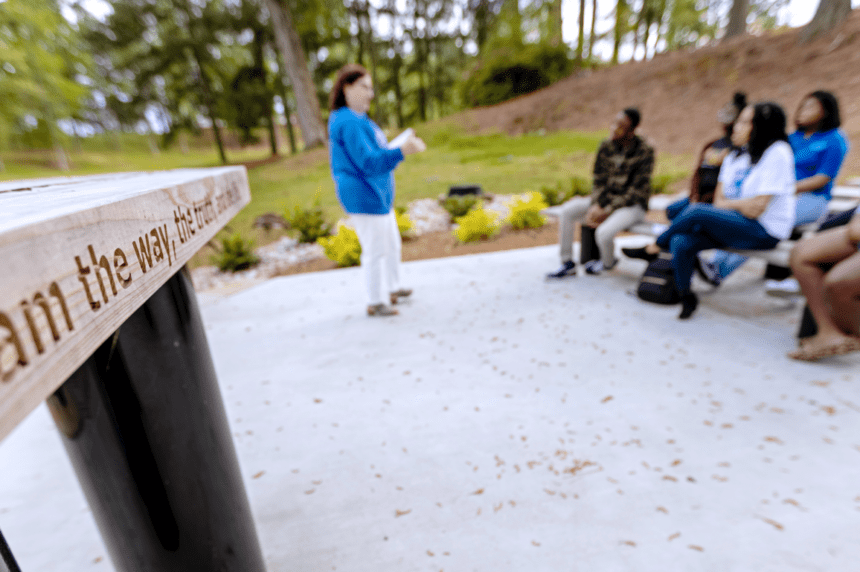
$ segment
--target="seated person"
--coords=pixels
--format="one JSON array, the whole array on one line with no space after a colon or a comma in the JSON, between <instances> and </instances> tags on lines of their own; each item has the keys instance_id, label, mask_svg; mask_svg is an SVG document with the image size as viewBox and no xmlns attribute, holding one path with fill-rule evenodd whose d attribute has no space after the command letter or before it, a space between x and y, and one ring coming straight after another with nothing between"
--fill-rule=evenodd
<instances>
[{"instance_id":1,"label":"seated person","mask_svg":"<svg viewBox=\"0 0 860 572\"><path fill-rule=\"evenodd\" d=\"M725 158L732 149L731 135L736 121L740 113L746 106L746 94L739 92L734 95L733 99L717 112L717 119L723 129L725 135L706 144L702 150L693 176L691 181L689 197L682 199L671 204L666 209L666 216L672 221L688 204L702 202L712 204L721 166Z\"/></svg>"},{"instance_id":2,"label":"seated person","mask_svg":"<svg viewBox=\"0 0 860 572\"><path fill-rule=\"evenodd\" d=\"M808 224L820 219L826 213L834 182L849 148L847 140L839 128L841 124L838 101L831 93L824 91L815 91L806 96L801 102L795 115L796 131L788 137L795 156L796 195L796 226ZM717 269L714 278L717 285L747 260L743 255L719 251L708 266Z\"/></svg>"},{"instance_id":3,"label":"seated person","mask_svg":"<svg viewBox=\"0 0 860 572\"><path fill-rule=\"evenodd\" d=\"M593 171L594 179L592 197L575 197L558 207L560 254L562 265L560 269L547 275L548 279L576 275L576 266L572 259L572 247L575 223L580 222L596 229L595 240L601 252L601 259L586 263L586 273L596 274L614 267L617 261L614 256L614 238L616 234L643 220L647 209L651 190L650 181L654 165L654 150L635 131L640 121L640 111L630 107L617 115L611 129L610 139L602 142L597 153Z\"/></svg>"},{"instance_id":4,"label":"seated person","mask_svg":"<svg viewBox=\"0 0 860 572\"><path fill-rule=\"evenodd\" d=\"M658 237L656 243L639 249L622 248L625 255L650 261L656 259L661 248L672 252L676 287L681 299L682 308L679 319L688 319L698 306L698 297L689 289L696 257L699 251L723 247L746 249L772 249L781 240L788 238L794 225L795 199L794 158L785 133L786 118L781 106L771 102L764 102L745 108L739 117L732 135L732 141L737 147L747 146L747 152L729 155L723 163L713 205L702 203L692 204L677 216L667 231ZM738 198L726 198L725 188L738 190Z\"/></svg>"},{"instance_id":5,"label":"seated person","mask_svg":"<svg viewBox=\"0 0 860 572\"><path fill-rule=\"evenodd\" d=\"M790 262L791 269L799 283L817 327L817 333L801 340L801 348L787 355L796 360L810 361L860 350L860 257L860 211L855 211L848 224L826 230L801 240L792 251Z\"/></svg>"}]
</instances>

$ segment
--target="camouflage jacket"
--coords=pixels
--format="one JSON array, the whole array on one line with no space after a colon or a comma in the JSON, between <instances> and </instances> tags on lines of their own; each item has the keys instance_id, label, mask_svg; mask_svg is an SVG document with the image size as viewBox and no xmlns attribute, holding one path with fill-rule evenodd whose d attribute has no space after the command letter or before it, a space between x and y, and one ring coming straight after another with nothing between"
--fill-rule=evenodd
<instances>
[{"instance_id":1,"label":"camouflage jacket","mask_svg":"<svg viewBox=\"0 0 860 572\"><path fill-rule=\"evenodd\" d=\"M610 140L603 141L598 151L594 166L592 203L607 209L611 212L623 207L640 205L647 211L651 188L651 177L654 166L654 149L639 136L634 136L633 143L627 148Z\"/></svg>"}]
</instances>

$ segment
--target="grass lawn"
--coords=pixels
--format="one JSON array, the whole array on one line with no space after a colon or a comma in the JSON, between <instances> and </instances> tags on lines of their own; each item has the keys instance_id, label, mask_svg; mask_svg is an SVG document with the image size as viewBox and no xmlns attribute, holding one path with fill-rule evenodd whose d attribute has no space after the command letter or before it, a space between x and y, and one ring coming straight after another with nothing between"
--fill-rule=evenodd
<instances>
[{"instance_id":1,"label":"grass lawn","mask_svg":"<svg viewBox=\"0 0 860 572\"><path fill-rule=\"evenodd\" d=\"M577 176L589 179L596 149L606 133L555 132L543 135L533 134L512 137L500 134L482 135L465 135L445 125L418 127L417 132L428 144L428 152L408 157L395 171L397 190L396 206L405 206L411 201L422 198L436 198L454 184L479 184L487 193L508 194L538 190L543 186L569 185L572 177ZM234 230L242 232L249 230L255 217L267 211L282 214L293 207L310 205L317 198L331 220L344 216L336 198L326 152L319 150L257 167L249 172L253 200L231 223ZM691 157L662 156L658 158L657 174L674 181L686 177Z\"/></svg>"},{"instance_id":2,"label":"grass lawn","mask_svg":"<svg viewBox=\"0 0 860 572\"><path fill-rule=\"evenodd\" d=\"M559 132L510 136L501 134L469 135L450 123L441 122L417 127L416 131L428 144L428 151L408 158L396 170L397 206L404 206L416 199L437 197L454 184L479 184L487 193L508 194L538 190L543 186L568 188L573 176L589 179L596 149L606 133ZM221 235L237 232L261 245L283 236L281 231L266 232L252 227L255 217L268 212L283 214L297 206L306 207L318 199L329 220L334 221L342 217L343 213L337 201L325 149L318 149L261 163L248 170L253 201L235 217ZM220 162L214 148L192 147L186 154L174 149L155 155L150 152L143 137L136 140L123 139L123 151L109 151L106 145L85 144L81 150L69 154L72 170L63 174L51 166L53 159L51 152L12 152L2 154L5 170L0 173L0 180L94 174L114 171L153 170L219 166ZM658 155L656 176L674 182L688 175L692 157ZM260 161L268 157L267 147L260 146L241 151L228 150L228 159L235 163ZM205 248L192 261L192 265L207 264L212 249Z\"/></svg>"}]
</instances>

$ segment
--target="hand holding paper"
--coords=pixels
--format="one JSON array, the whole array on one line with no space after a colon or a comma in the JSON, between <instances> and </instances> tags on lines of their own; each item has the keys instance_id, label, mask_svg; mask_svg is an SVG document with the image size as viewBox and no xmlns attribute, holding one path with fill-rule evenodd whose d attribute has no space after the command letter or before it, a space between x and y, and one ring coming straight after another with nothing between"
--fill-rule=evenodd
<instances>
[{"instance_id":1,"label":"hand holding paper","mask_svg":"<svg viewBox=\"0 0 860 572\"><path fill-rule=\"evenodd\" d=\"M421 139L416 136L412 128L409 128L402 133L388 144L388 147L392 149L396 148L400 148L404 155L408 155L426 151L426 145Z\"/></svg>"}]
</instances>

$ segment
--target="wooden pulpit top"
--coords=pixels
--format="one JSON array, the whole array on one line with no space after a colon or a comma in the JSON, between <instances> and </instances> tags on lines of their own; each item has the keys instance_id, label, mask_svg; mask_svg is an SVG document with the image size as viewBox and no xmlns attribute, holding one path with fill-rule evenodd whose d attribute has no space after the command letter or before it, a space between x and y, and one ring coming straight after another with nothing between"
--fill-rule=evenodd
<instances>
[{"instance_id":1,"label":"wooden pulpit top","mask_svg":"<svg viewBox=\"0 0 860 572\"><path fill-rule=\"evenodd\" d=\"M0 319L0 440L65 381L134 311L138 308L251 200L245 167L224 167L0 182Z\"/></svg>"}]
</instances>

